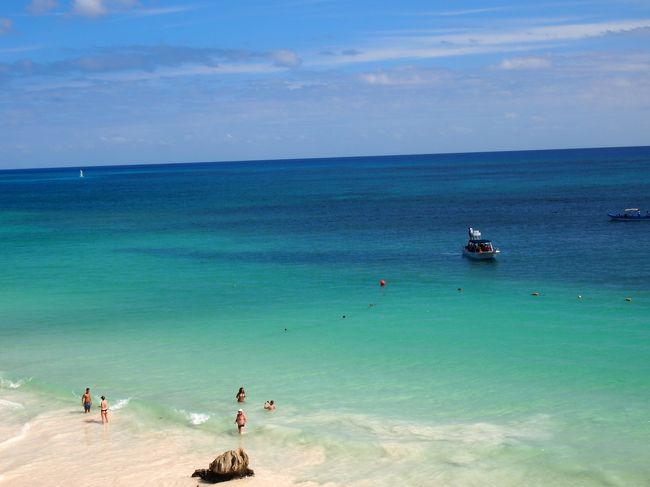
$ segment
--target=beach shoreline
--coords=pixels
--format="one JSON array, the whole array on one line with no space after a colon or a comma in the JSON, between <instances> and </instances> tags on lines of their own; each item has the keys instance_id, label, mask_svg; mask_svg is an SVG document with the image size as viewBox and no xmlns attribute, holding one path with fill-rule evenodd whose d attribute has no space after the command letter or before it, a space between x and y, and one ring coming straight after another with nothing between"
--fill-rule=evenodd
<instances>
[{"instance_id":1,"label":"beach shoreline","mask_svg":"<svg viewBox=\"0 0 650 487\"><path fill-rule=\"evenodd\" d=\"M255 476L235 481L242 487L276 486L280 487L351 486L461 486L488 485L541 487L558 478L557 486L577 475L585 486L597 485L606 480L616 486L633 485L644 476L641 458L630 457L627 466L612 461L591 467L590 458L600 448L609 448L610 444L594 445L583 453L581 441L576 443L567 438L561 417L541 413L498 420L412 423L407 420L390 420L366 414L328 410L309 414L306 419L294 419L296 415L264 411L262 406L244 405L257 424L240 436L226 413L197 421L195 416L186 413L184 423L171 421L158 411L142 410L136 401L116 401L117 410L109 410L109 424L102 424L97 405L86 415L78 400L33 390L28 386L0 390L0 486L112 485L117 486L147 485L185 487L208 484L190 476L197 469L207 468L213 459L225 451L242 447L249 456Z\"/></svg>"},{"instance_id":2,"label":"beach shoreline","mask_svg":"<svg viewBox=\"0 0 650 487\"><path fill-rule=\"evenodd\" d=\"M44 399L33 394L0 389L0 410L23 413L20 421L14 413L14 421L0 421L0 486L37 485L43 487L66 485L107 485L117 486L150 485L177 487L188 487L204 483L199 479L190 477L194 470L207 467L214 458L228 449L236 449L243 444L235 435L227 435L223 438L214 438L204 432L185 428L169 426L156 430L139 426L137 416L124 409L109 412L109 424L102 424L98 407L93 407L90 414L84 414L83 409L72 404L63 407L58 403L51 408L40 406ZM251 456L251 467L255 469L255 476L238 482L243 487L268 485L289 486L295 484L286 476L276 474L255 463L255 449L247 450ZM38 407L43 412L34 412Z\"/></svg>"}]
</instances>

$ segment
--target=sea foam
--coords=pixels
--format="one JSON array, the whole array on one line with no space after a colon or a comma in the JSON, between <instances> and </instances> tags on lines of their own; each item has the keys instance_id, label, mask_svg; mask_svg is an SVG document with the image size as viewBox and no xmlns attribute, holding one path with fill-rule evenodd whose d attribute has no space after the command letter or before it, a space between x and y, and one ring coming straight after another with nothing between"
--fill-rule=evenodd
<instances>
[{"instance_id":1,"label":"sea foam","mask_svg":"<svg viewBox=\"0 0 650 487\"><path fill-rule=\"evenodd\" d=\"M23 379L21 379L15 382L7 379L3 378L0 377L0 389L4 388L7 389L17 389L24 385L27 382L31 381L31 378Z\"/></svg>"},{"instance_id":2,"label":"sea foam","mask_svg":"<svg viewBox=\"0 0 650 487\"><path fill-rule=\"evenodd\" d=\"M190 424L197 426L202 424L208 421L211 415L204 413L189 412L184 410L176 410L180 413L188 420Z\"/></svg>"},{"instance_id":3,"label":"sea foam","mask_svg":"<svg viewBox=\"0 0 650 487\"><path fill-rule=\"evenodd\" d=\"M120 399L116 401L114 405L110 406L110 410L115 411L120 410L126 407L129 403L131 399L132 398L128 398L124 399Z\"/></svg>"},{"instance_id":4,"label":"sea foam","mask_svg":"<svg viewBox=\"0 0 650 487\"><path fill-rule=\"evenodd\" d=\"M205 423L211 417L207 414L199 413L190 413L189 415L191 424L195 425L199 425Z\"/></svg>"}]
</instances>

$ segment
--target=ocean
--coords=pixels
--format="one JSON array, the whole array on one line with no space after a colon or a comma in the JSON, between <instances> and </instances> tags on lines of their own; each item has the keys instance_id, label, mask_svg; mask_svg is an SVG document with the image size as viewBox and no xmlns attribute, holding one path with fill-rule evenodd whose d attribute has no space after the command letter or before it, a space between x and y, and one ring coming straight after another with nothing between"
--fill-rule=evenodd
<instances>
[{"instance_id":1,"label":"ocean","mask_svg":"<svg viewBox=\"0 0 650 487\"><path fill-rule=\"evenodd\" d=\"M155 471L173 470L174 457L202 469L221 451L244 446L258 475L241 485L362 486L650 486L650 264L642 248L650 233L650 222L610 222L606 212L633 206L650 210L650 147L622 148L101 167L65 168L0 171L0 485L56 485L55 480L75 478L82 484L146 485L153 472L146 453L160 447ZM469 226L477 228L502 251L496 262L477 262L461 257ZM111 403L110 429L86 421L79 401L85 386ZM239 405L233 398L241 385L246 389L247 434L240 438L233 423ZM156 485L196 485L191 468L157 481ZM76 457L78 444L102 457L102 462ZM278 409L270 414L261 407L272 398ZM38 478L45 469L59 476Z\"/></svg>"}]
</instances>

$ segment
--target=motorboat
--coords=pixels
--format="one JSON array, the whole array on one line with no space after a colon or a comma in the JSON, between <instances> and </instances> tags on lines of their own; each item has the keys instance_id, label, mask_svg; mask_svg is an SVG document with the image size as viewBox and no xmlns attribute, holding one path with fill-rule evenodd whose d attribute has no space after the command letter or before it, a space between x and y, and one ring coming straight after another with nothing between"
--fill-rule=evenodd
<instances>
[{"instance_id":1,"label":"motorboat","mask_svg":"<svg viewBox=\"0 0 650 487\"><path fill-rule=\"evenodd\" d=\"M468 230L469 238L468 243L463 248L463 255L476 260L483 260L494 259L500 252L500 250L494 247L491 241L486 239L482 238L481 232L477 229L470 227Z\"/></svg>"},{"instance_id":2,"label":"motorboat","mask_svg":"<svg viewBox=\"0 0 650 487\"><path fill-rule=\"evenodd\" d=\"M646 211L645 214L642 214L639 208L627 208L616 214L612 213L608 213L608 215L612 221L650 221L650 212Z\"/></svg>"}]
</instances>

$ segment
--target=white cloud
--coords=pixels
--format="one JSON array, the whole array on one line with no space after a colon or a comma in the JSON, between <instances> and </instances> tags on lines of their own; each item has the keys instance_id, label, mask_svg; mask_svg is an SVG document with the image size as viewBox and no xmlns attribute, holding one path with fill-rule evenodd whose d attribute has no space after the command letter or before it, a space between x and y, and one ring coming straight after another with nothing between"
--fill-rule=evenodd
<instances>
[{"instance_id":1,"label":"white cloud","mask_svg":"<svg viewBox=\"0 0 650 487\"><path fill-rule=\"evenodd\" d=\"M292 91L296 90L300 90L308 88L320 87L324 86L324 83L315 80L305 81L303 80L299 81L291 80L289 81L285 81L284 84L288 90Z\"/></svg>"},{"instance_id":2,"label":"white cloud","mask_svg":"<svg viewBox=\"0 0 650 487\"><path fill-rule=\"evenodd\" d=\"M242 50L228 50L213 48L196 48L184 46L162 46L132 46L97 49L84 55L47 63L25 59L11 63L0 63L0 73L6 78L30 78L41 76L65 78L72 75L75 79L80 75L90 79L112 79L116 81L149 79L203 75L242 74L254 74L280 72L297 67L302 63L295 51L281 50L270 52L257 52ZM28 48L15 48L16 52Z\"/></svg>"},{"instance_id":3,"label":"white cloud","mask_svg":"<svg viewBox=\"0 0 650 487\"><path fill-rule=\"evenodd\" d=\"M5 18L0 18L0 35L4 35L8 33L12 28L13 24L12 20Z\"/></svg>"},{"instance_id":4,"label":"white cloud","mask_svg":"<svg viewBox=\"0 0 650 487\"><path fill-rule=\"evenodd\" d=\"M38 50L43 49L44 46L36 45L32 45L34 46L20 46L9 48L0 48L0 53L12 53L25 52Z\"/></svg>"},{"instance_id":5,"label":"white cloud","mask_svg":"<svg viewBox=\"0 0 650 487\"><path fill-rule=\"evenodd\" d=\"M103 15L107 13L107 9L104 3L104 0L74 0L73 5L73 10L76 14L89 17L95 17Z\"/></svg>"},{"instance_id":6,"label":"white cloud","mask_svg":"<svg viewBox=\"0 0 650 487\"><path fill-rule=\"evenodd\" d=\"M464 44L469 43L492 45L499 45L519 43L533 43L555 41L579 40L589 38L600 37L610 34L622 33L639 29L650 28L650 19L640 19L627 21L596 23L551 25L500 33L460 35L450 37L447 42Z\"/></svg>"},{"instance_id":7,"label":"white cloud","mask_svg":"<svg viewBox=\"0 0 650 487\"><path fill-rule=\"evenodd\" d=\"M29 12L35 15L42 15L58 7L58 0L32 0L32 1L27 8Z\"/></svg>"},{"instance_id":8,"label":"white cloud","mask_svg":"<svg viewBox=\"0 0 650 487\"><path fill-rule=\"evenodd\" d=\"M243 74L260 74L277 72L282 70L278 67L271 66L267 63L263 64L259 63L253 64L248 63L246 64L233 64L210 66L202 66L192 65L175 68L159 68L153 71L136 71L109 73L104 73L90 74L86 76L88 80L104 81L129 82L171 78L176 78L194 76L232 75Z\"/></svg>"},{"instance_id":9,"label":"white cloud","mask_svg":"<svg viewBox=\"0 0 650 487\"><path fill-rule=\"evenodd\" d=\"M551 62L548 58L540 57L516 57L514 58L506 59L501 62L499 66L500 68L508 70L520 70L543 69L551 67Z\"/></svg>"},{"instance_id":10,"label":"white cloud","mask_svg":"<svg viewBox=\"0 0 650 487\"><path fill-rule=\"evenodd\" d=\"M298 67L302 62L298 55L293 51L289 50L276 50L271 53L271 58L276 66L292 68Z\"/></svg>"},{"instance_id":11,"label":"white cloud","mask_svg":"<svg viewBox=\"0 0 650 487\"><path fill-rule=\"evenodd\" d=\"M102 142L119 144L123 144L131 141L126 137L119 135L115 136L111 136L109 137L105 136L101 136L100 139Z\"/></svg>"},{"instance_id":12,"label":"white cloud","mask_svg":"<svg viewBox=\"0 0 650 487\"><path fill-rule=\"evenodd\" d=\"M528 47L521 45L504 46L482 45L466 45L462 46L442 45L404 45L400 46L396 43L395 47L378 48L361 51L356 57L340 57L323 59L323 62L317 64L349 64L388 61L393 60L426 59L461 56L508 51L518 51L527 50Z\"/></svg>"},{"instance_id":13,"label":"white cloud","mask_svg":"<svg viewBox=\"0 0 650 487\"><path fill-rule=\"evenodd\" d=\"M384 70L359 74L359 78L363 83L371 85L390 86L427 85L437 84L446 79L449 79L447 75L439 71L434 71L409 67L403 67L391 70Z\"/></svg>"},{"instance_id":14,"label":"white cloud","mask_svg":"<svg viewBox=\"0 0 650 487\"><path fill-rule=\"evenodd\" d=\"M601 54L591 59L590 62L597 64L600 70L616 73L623 73L630 74L637 73L645 76L650 73L650 53L644 53L636 52L636 53L625 55L609 55Z\"/></svg>"},{"instance_id":15,"label":"white cloud","mask_svg":"<svg viewBox=\"0 0 650 487\"><path fill-rule=\"evenodd\" d=\"M377 72L375 73L365 73L360 75L361 80L368 84L373 85L389 85L394 84L390 77L387 73L383 72Z\"/></svg>"},{"instance_id":16,"label":"white cloud","mask_svg":"<svg viewBox=\"0 0 650 487\"><path fill-rule=\"evenodd\" d=\"M197 6L187 5L182 6L176 6L153 8L141 8L134 12L134 15L141 17L155 16L172 14L196 10Z\"/></svg>"},{"instance_id":17,"label":"white cloud","mask_svg":"<svg viewBox=\"0 0 650 487\"><path fill-rule=\"evenodd\" d=\"M75 14L88 17L97 17L108 14L111 10L118 9L128 9L133 8L139 5L139 0L73 0L73 6L72 10Z\"/></svg>"},{"instance_id":18,"label":"white cloud","mask_svg":"<svg viewBox=\"0 0 650 487\"><path fill-rule=\"evenodd\" d=\"M650 19L631 20L597 23L545 25L537 27L494 30L487 32L483 29L476 31L466 31L446 34L389 36L377 39L367 48L358 48L357 56L330 56L321 58L321 64L345 64L410 59L424 59L504 52L513 52L554 47L562 43L650 29Z\"/></svg>"}]
</instances>

